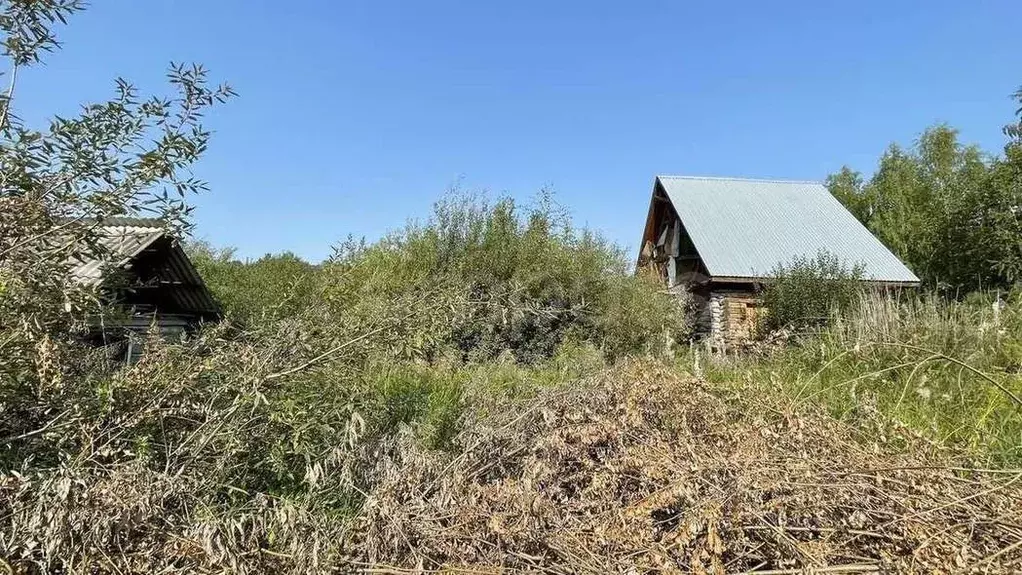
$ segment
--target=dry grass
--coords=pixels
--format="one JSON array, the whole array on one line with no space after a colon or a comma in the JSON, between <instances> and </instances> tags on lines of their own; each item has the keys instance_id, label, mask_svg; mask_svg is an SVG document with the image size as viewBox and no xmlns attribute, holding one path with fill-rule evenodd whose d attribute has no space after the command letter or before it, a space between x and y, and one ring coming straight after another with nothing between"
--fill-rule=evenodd
<instances>
[{"instance_id":1,"label":"dry grass","mask_svg":"<svg viewBox=\"0 0 1022 575\"><path fill-rule=\"evenodd\" d=\"M376 488L370 493L348 547L354 565L367 572L463 572L636 573L640 572L763 573L953 572L1017 572L1022 569L1022 470L978 470L907 430L890 425L874 412L852 428L823 414L792 410L748 390L713 387L647 361L623 365L589 382L548 390L527 404L486 405L457 439L463 450L452 456L421 449L416 443L398 440L393 457L382 461Z\"/></svg>"},{"instance_id":2,"label":"dry grass","mask_svg":"<svg viewBox=\"0 0 1022 575\"><path fill-rule=\"evenodd\" d=\"M706 365L707 378L721 382L746 381L762 394L776 392L796 403L812 403L825 406L834 417L855 423L866 405L944 445L970 451L987 466L1020 466L1022 457L1022 294L976 294L963 303L934 297L905 295L900 299L868 293L855 308L813 332L792 336L787 346L762 346L761 352Z\"/></svg>"}]
</instances>

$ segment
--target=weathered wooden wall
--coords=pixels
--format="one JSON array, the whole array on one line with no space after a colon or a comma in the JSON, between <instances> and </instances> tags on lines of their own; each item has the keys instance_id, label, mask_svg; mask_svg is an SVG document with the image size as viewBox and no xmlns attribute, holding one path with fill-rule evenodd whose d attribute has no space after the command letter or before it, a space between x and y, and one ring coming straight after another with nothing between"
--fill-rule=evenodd
<instances>
[{"instance_id":1,"label":"weathered wooden wall","mask_svg":"<svg viewBox=\"0 0 1022 575\"><path fill-rule=\"evenodd\" d=\"M752 290L746 292L724 291L711 291L708 304L710 324L709 329L709 343L713 349L723 352L743 345L755 337L758 322L762 309L761 301Z\"/></svg>"}]
</instances>

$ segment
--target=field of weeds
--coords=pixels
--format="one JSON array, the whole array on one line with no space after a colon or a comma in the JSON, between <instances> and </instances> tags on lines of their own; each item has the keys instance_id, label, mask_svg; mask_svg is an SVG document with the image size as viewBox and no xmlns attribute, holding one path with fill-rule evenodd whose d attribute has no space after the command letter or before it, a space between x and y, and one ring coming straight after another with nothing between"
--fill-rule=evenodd
<instances>
[{"instance_id":1,"label":"field of weeds","mask_svg":"<svg viewBox=\"0 0 1022 575\"><path fill-rule=\"evenodd\" d=\"M866 411L876 411L928 437L937 444L969 452L984 465L1018 466L1022 461L1022 299L1019 293L976 293L960 303L929 295L905 294L899 296L867 294L843 313L835 316L826 326L790 340L787 345L744 357L707 364L707 377L716 381L737 381L749 383L764 393L776 393L792 404L820 404L837 418L854 423Z\"/></svg>"},{"instance_id":2,"label":"field of weeds","mask_svg":"<svg viewBox=\"0 0 1022 575\"><path fill-rule=\"evenodd\" d=\"M671 572L744 573L1017 572L1022 569L1022 481L1018 366L1022 329L1019 297L978 295L963 303L929 296L865 297L814 329L747 355L710 358L687 344L686 302L627 270L622 253L590 232L574 230L548 205L521 212L512 201L461 200L439 204L433 218L371 245L347 243L331 261L313 267L283 256L244 264L208 251L193 251L197 263L228 307L228 320L177 342L151 336L138 363L122 365L78 339L75 324L60 324L60 307L17 298L63 296L28 284L6 294L1 374L0 566L13 573L607 573Z\"/></svg>"},{"instance_id":3,"label":"field of weeds","mask_svg":"<svg viewBox=\"0 0 1022 575\"><path fill-rule=\"evenodd\" d=\"M822 403L789 401L783 393L765 393L758 382L702 380L674 362L637 357L606 367L596 349L577 348L533 369L499 363L442 370L408 369L379 381L383 415L373 419L334 403L304 407L303 418L284 419L294 408L263 386L264 400L223 405L186 433L172 433L145 454L136 434L162 420L201 417L201 409L170 398L157 409L109 426L104 447L74 460L7 474L0 488L5 563L11 572L140 573L156 572L579 573L761 573L1016 572L1022 568L1022 470L982 466L975 457L940 444L875 409L861 409L854 421L832 417ZM456 412L439 409L457 388ZM168 361L164 358L135 368L143 371ZM134 439L117 450L120 434ZM139 404L160 403L160 397L144 397Z\"/></svg>"},{"instance_id":4,"label":"field of weeds","mask_svg":"<svg viewBox=\"0 0 1022 575\"><path fill-rule=\"evenodd\" d=\"M853 427L813 409L770 400L752 386L709 384L654 361L629 361L586 379L546 389L530 400L470 410L453 454L429 451L399 436L391 454L379 463L379 478L355 521L350 544L353 565L375 572L714 573L793 573L950 572L954 571L1013 572L1022 569L1022 518L1020 472L978 468L876 412L863 414Z\"/></svg>"},{"instance_id":5,"label":"field of weeds","mask_svg":"<svg viewBox=\"0 0 1022 575\"><path fill-rule=\"evenodd\" d=\"M55 32L86 4L76 0L0 1L0 32L10 83L0 101L0 471L0 574L18 574L601 573L1022 573L1022 294L1010 290L1022 277L1018 208L1022 166L1022 124L1005 126L1005 155L989 158L959 144L946 126L923 134L917 153L890 149L870 183L848 169L831 179L831 192L924 277L926 293L860 300L853 274L839 274L842 296L810 269L772 296L774 328L811 316L812 329L747 355L712 358L696 351L690 301L631 264L634 256L591 229L579 228L545 190L529 202L453 191L427 216L370 243L350 237L315 265L288 253L239 262L230 250L189 241L191 198L210 187L192 175L211 138L205 115L236 95L197 64L171 64L166 90L149 94L119 79L109 99L31 126L21 121L16 70L33 67L61 46ZM130 274L150 245L102 232L115 219L146 215L144 241L160 241L179 274ZM159 320L187 321L170 310L197 293L218 300L183 332L161 331ZM204 281L187 280L178 243ZM981 286L1003 292L957 297Z\"/></svg>"}]
</instances>

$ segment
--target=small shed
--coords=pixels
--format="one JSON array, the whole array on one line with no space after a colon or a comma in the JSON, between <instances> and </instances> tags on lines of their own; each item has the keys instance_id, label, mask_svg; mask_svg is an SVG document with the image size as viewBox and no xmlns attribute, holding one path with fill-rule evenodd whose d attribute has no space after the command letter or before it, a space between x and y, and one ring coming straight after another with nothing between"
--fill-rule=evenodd
<instances>
[{"instance_id":1,"label":"small shed","mask_svg":"<svg viewBox=\"0 0 1022 575\"><path fill-rule=\"evenodd\" d=\"M220 308L175 236L160 220L143 218L113 217L94 224L95 246L71 258L71 275L74 280L97 291L100 296L115 311L112 316L100 318L93 322L91 338L99 344L121 346L127 360L134 360L140 352L140 341L155 327L162 337L178 337L195 329L203 322L218 321L223 316Z\"/></svg>"},{"instance_id":2,"label":"small shed","mask_svg":"<svg viewBox=\"0 0 1022 575\"><path fill-rule=\"evenodd\" d=\"M887 286L917 286L920 280L819 182L705 177L656 176L636 268L654 270L670 289L685 287L695 299L697 331L707 334L713 347L722 348L752 337L760 304L757 295L778 265L787 264L800 257L812 257L825 250L852 266L861 265L864 281Z\"/></svg>"}]
</instances>

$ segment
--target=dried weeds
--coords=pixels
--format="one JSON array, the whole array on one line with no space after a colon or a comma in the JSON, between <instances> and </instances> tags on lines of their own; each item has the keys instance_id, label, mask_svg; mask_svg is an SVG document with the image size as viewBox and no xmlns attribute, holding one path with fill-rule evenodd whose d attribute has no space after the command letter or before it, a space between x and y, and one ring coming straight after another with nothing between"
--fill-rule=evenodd
<instances>
[{"instance_id":1,"label":"dried weeds","mask_svg":"<svg viewBox=\"0 0 1022 575\"><path fill-rule=\"evenodd\" d=\"M478 408L458 439L463 449L454 456L426 450L405 436L380 463L377 488L370 493L348 547L354 567L371 572L402 572L703 573L883 573L1022 572L1022 470L981 470L869 412L852 428L820 413L791 411L768 403L763 394L716 388L648 362L631 362L583 384L547 390L529 402L491 402Z\"/></svg>"}]
</instances>

